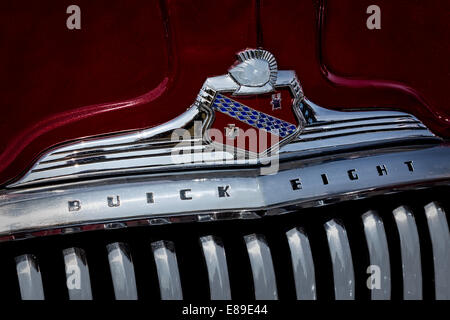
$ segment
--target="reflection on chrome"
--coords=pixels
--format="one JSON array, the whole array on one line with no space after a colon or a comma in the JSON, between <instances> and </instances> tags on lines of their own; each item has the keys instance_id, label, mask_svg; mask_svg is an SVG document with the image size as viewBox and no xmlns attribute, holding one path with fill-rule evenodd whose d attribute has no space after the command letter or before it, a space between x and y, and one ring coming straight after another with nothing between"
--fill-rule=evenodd
<instances>
[{"instance_id":1,"label":"reflection on chrome","mask_svg":"<svg viewBox=\"0 0 450 320\"><path fill-rule=\"evenodd\" d=\"M67 280L66 282L68 289L69 296L70 300L92 300L91 284L90 279L89 270L84 250L77 248L69 248L62 251L64 257L66 276Z\"/></svg>"},{"instance_id":2,"label":"reflection on chrome","mask_svg":"<svg viewBox=\"0 0 450 320\"><path fill-rule=\"evenodd\" d=\"M271 254L270 250L263 236L256 234L251 234L244 237L251 266L253 276L256 300L278 300L278 295L276 281Z\"/></svg>"},{"instance_id":3,"label":"reflection on chrome","mask_svg":"<svg viewBox=\"0 0 450 320\"><path fill-rule=\"evenodd\" d=\"M130 253L126 245L122 243L116 242L107 245L108 257L115 295L116 300L137 300L137 292L136 285L134 268Z\"/></svg>"},{"instance_id":4,"label":"reflection on chrome","mask_svg":"<svg viewBox=\"0 0 450 320\"><path fill-rule=\"evenodd\" d=\"M389 300L391 296L391 284L390 263L387 239L383 223L378 214L373 211L367 211L362 217L367 244L369 251L370 261L370 265L379 267L380 273L380 288L372 287L371 290L371 296L372 300Z\"/></svg>"},{"instance_id":5,"label":"reflection on chrome","mask_svg":"<svg viewBox=\"0 0 450 320\"><path fill-rule=\"evenodd\" d=\"M211 236L205 236L200 238L200 241L202 248L208 272L211 300L231 300L231 294L228 271L227 262L224 248L221 242L218 238Z\"/></svg>"},{"instance_id":6,"label":"reflection on chrome","mask_svg":"<svg viewBox=\"0 0 450 320\"><path fill-rule=\"evenodd\" d=\"M422 300L422 276L421 259L419 238L417 228L414 217L408 208L401 206L394 210L393 213L396 223L400 238L403 278L403 296L405 300Z\"/></svg>"},{"instance_id":7,"label":"reflection on chrome","mask_svg":"<svg viewBox=\"0 0 450 320\"><path fill-rule=\"evenodd\" d=\"M16 267L20 290L22 300L44 300L44 294L41 275L37 260L35 256L28 254L27 254L16 257Z\"/></svg>"},{"instance_id":8,"label":"reflection on chrome","mask_svg":"<svg viewBox=\"0 0 450 320\"><path fill-rule=\"evenodd\" d=\"M315 271L309 240L303 229L299 228L290 229L286 234L290 249L292 264L293 268L297 299L300 300L316 300L316 294Z\"/></svg>"},{"instance_id":9,"label":"reflection on chrome","mask_svg":"<svg viewBox=\"0 0 450 320\"><path fill-rule=\"evenodd\" d=\"M151 244L157 270L159 284L161 297L162 300L179 300L183 299L181 284L177 260L174 245L171 241L156 241Z\"/></svg>"},{"instance_id":10,"label":"reflection on chrome","mask_svg":"<svg viewBox=\"0 0 450 320\"><path fill-rule=\"evenodd\" d=\"M335 220L331 220L325 223L325 227L333 269L335 300L355 300L355 285L354 272L351 252L346 231L344 227L340 223Z\"/></svg>"},{"instance_id":11,"label":"reflection on chrome","mask_svg":"<svg viewBox=\"0 0 450 320\"><path fill-rule=\"evenodd\" d=\"M429 231L431 237L434 263L435 287L436 300L450 300L450 237L448 225L445 212L441 206L434 202L432 202L425 206L425 213L427 218Z\"/></svg>"}]
</instances>

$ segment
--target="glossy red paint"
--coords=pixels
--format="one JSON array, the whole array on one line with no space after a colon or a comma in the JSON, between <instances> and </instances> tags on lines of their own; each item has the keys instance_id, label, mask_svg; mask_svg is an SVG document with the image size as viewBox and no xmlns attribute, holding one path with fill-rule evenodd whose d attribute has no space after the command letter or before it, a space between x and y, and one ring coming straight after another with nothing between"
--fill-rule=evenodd
<instances>
[{"instance_id":1,"label":"glossy red paint","mask_svg":"<svg viewBox=\"0 0 450 320\"><path fill-rule=\"evenodd\" d=\"M361 23L361 19L345 18L345 13L349 11L363 12L374 1L332 1L320 0L318 24L320 64L323 75L331 82L337 86L359 89L364 88L372 88L387 91L397 91L413 98L418 103L397 107L415 114L437 131L448 136L450 123L447 92L450 72L450 64L442 60L442 54L449 51L448 36L449 38L448 17L438 12L450 12L450 3L414 1L377 1L377 5L382 8L383 28L374 32L364 28L357 28Z\"/></svg>"},{"instance_id":2,"label":"glossy red paint","mask_svg":"<svg viewBox=\"0 0 450 320\"><path fill-rule=\"evenodd\" d=\"M0 183L5 183L23 173L42 152L55 145L91 135L150 127L170 120L189 107L206 77L224 73L234 61L234 54L244 48L261 46L275 54L280 69L295 69L309 99L321 105L336 109L384 107L412 112L437 133L450 137L450 109L447 97L450 69L447 21L450 5L448 1L425 2L412 0L376 0L382 11L382 30L365 29L366 9L373 2L364 0L290 1L263 0L259 1L189 1L185 0L135 1L78 0L76 4L82 8L82 30L76 31L65 28L66 8L74 1L7 1L0 3L0 37L3 48L0 52L1 93L0 98L2 116L0 120Z\"/></svg>"}]
</instances>

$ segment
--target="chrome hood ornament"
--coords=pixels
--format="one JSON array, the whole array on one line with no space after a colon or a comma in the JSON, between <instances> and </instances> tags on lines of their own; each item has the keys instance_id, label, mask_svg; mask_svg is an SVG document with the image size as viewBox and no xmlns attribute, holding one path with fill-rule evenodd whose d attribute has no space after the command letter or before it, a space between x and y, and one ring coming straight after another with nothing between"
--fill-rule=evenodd
<instances>
[{"instance_id":1,"label":"chrome hood ornament","mask_svg":"<svg viewBox=\"0 0 450 320\"><path fill-rule=\"evenodd\" d=\"M240 85L239 89L234 92L235 95L252 93L252 88L259 88L260 92L272 92L276 83L277 75L277 64L274 56L269 51L258 49L257 50L251 49L241 52L237 55L238 57L239 63L230 69L229 73L234 80Z\"/></svg>"},{"instance_id":2,"label":"chrome hood ornament","mask_svg":"<svg viewBox=\"0 0 450 320\"><path fill-rule=\"evenodd\" d=\"M394 111L335 111L318 106L306 98L295 72L291 70L279 70L275 57L268 51L261 49L247 49L237 54L237 62L223 75L207 78L194 102L188 110L173 120L156 127L124 134L115 134L81 140L49 151L40 158L27 174L7 188L45 183L120 176L131 174L157 173L177 170L225 168L255 165L263 168L272 163L300 157L309 157L320 154L370 146L382 146L389 142L412 140L419 138L437 139L419 120L410 114Z\"/></svg>"},{"instance_id":3,"label":"chrome hood ornament","mask_svg":"<svg viewBox=\"0 0 450 320\"><path fill-rule=\"evenodd\" d=\"M205 143L214 143L218 148L222 143L228 151L235 149L236 153L243 152L255 157L277 152L279 147L287 143L297 136L306 123L305 119L300 109L303 98L303 91L294 71L277 71L277 63L274 57L270 52L260 49L249 49L239 53L237 62L226 75L208 78L199 94L198 105L209 115L208 126L204 132ZM220 135L221 131L229 132L230 126L239 132L231 136L226 134ZM284 103L284 108L281 107L281 99Z\"/></svg>"}]
</instances>

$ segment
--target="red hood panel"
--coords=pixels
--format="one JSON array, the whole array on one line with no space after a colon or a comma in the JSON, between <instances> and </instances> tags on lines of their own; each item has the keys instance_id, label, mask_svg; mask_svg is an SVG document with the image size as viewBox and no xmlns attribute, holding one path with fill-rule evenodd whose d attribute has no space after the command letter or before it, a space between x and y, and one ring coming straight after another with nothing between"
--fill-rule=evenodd
<instances>
[{"instance_id":1,"label":"red hood panel","mask_svg":"<svg viewBox=\"0 0 450 320\"><path fill-rule=\"evenodd\" d=\"M449 121L448 78L450 72L447 17L450 6L448 1L423 2L378 0L377 4L382 8L382 30L369 30L365 27L366 9L372 2L367 0L355 1L238 1L215 2L207 1L78 1L82 18L82 30L67 30L66 25L66 9L72 1L17 1L1 2L0 37L3 47L0 54L2 116L0 122L0 184L22 174L42 152L56 144L91 135L155 126L171 119L183 112L194 100L206 77L223 73L233 62L235 53L245 48L261 46L275 54L280 69L293 69L297 72L307 97L320 105L333 108L368 108L376 106L407 111L416 115L437 134L450 137Z\"/></svg>"}]
</instances>

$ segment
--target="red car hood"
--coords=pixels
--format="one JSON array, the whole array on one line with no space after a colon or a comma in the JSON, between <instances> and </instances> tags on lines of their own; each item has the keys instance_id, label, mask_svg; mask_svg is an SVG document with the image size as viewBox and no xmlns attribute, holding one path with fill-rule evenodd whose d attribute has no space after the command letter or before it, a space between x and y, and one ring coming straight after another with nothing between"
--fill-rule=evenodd
<instances>
[{"instance_id":1,"label":"red car hood","mask_svg":"<svg viewBox=\"0 0 450 320\"><path fill-rule=\"evenodd\" d=\"M0 36L3 47L0 53L2 81L0 135L0 183L4 184L24 173L42 152L53 146L85 136L150 127L166 122L180 114L190 106L207 77L223 73L234 60L235 53L248 47L262 47L274 53L280 69L295 69L309 99L322 106L336 109L351 108L383 108L407 111L421 119L436 135L450 137L450 108L447 96L450 71L448 21L449 1L424 2L405 0L380 0L376 2L382 11L382 29L369 31L366 26L366 9L373 1L328 0L282 1L269 0L253 1L141 1L78 1L81 11L81 30L67 30L66 25L66 9L72 2L45 0L27 3L7 0L1 3Z\"/></svg>"}]
</instances>

